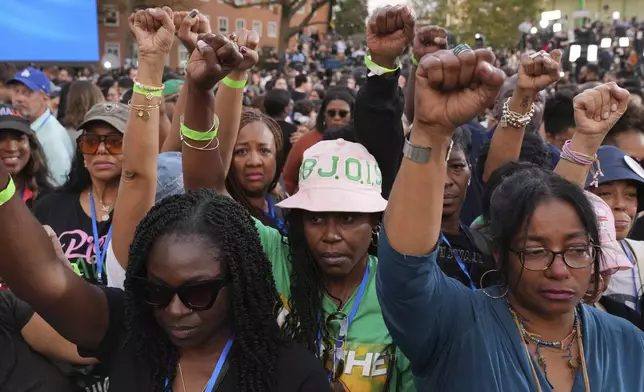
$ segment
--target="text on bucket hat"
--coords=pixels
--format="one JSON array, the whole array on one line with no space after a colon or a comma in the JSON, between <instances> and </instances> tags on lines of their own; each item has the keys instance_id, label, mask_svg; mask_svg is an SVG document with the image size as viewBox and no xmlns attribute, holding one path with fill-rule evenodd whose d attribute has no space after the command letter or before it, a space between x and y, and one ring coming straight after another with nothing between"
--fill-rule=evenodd
<instances>
[{"instance_id":1,"label":"text on bucket hat","mask_svg":"<svg viewBox=\"0 0 644 392\"><path fill-rule=\"evenodd\" d=\"M298 192L276 205L282 208L297 209L319 212L357 212L368 213L381 212L385 210L387 202L381 195L382 176L376 160L361 144L349 142L341 139L319 142L308 149L304 153L299 175Z\"/></svg>"},{"instance_id":2,"label":"text on bucket hat","mask_svg":"<svg viewBox=\"0 0 644 392\"><path fill-rule=\"evenodd\" d=\"M121 133L125 133L126 124L128 119L129 111L129 107L120 103L97 103L87 113L84 118L83 122L79 125L77 129L85 129L88 123L96 121L102 121L112 126Z\"/></svg>"},{"instance_id":3,"label":"text on bucket hat","mask_svg":"<svg viewBox=\"0 0 644 392\"><path fill-rule=\"evenodd\" d=\"M615 220L611 208L599 197L585 190L585 195L591 203L597 219L599 235L599 239L601 248L600 271L603 275L611 275L620 270L627 270L632 269L632 266L622 249L616 237Z\"/></svg>"},{"instance_id":4,"label":"text on bucket hat","mask_svg":"<svg viewBox=\"0 0 644 392\"><path fill-rule=\"evenodd\" d=\"M10 105L4 104L0 104L0 130L12 130L20 132L26 134L32 134L33 132L30 126L30 122L24 118L17 110L13 109Z\"/></svg>"},{"instance_id":5,"label":"text on bucket hat","mask_svg":"<svg viewBox=\"0 0 644 392\"><path fill-rule=\"evenodd\" d=\"M51 82L44 73L34 68L29 67L22 70L16 73L13 78L6 81L7 85L11 84L20 83L24 84L28 88L33 91L42 91L46 93L46 94L50 94L51 88Z\"/></svg>"}]
</instances>

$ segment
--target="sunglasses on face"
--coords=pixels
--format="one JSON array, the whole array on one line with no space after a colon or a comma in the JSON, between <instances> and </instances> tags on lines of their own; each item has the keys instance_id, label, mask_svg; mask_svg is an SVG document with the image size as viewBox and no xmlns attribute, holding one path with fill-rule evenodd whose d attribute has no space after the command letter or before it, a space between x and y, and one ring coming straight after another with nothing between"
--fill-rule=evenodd
<instances>
[{"instance_id":1,"label":"sunglasses on face","mask_svg":"<svg viewBox=\"0 0 644 392\"><path fill-rule=\"evenodd\" d=\"M144 278L132 277L136 285L137 285L145 291L145 300L148 304L158 308L166 308L170 303L176 294L183 304L189 309L195 311L201 311L209 309L212 307L220 291L226 285L226 280L223 278L197 282L187 283L175 288L160 283L156 283Z\"/></svg>"},{"instance_id":2,"label":"sunglasses on face","mask_svg":"<svg viewBox=\"0 0 644 392\"><path fill-rule=\"evenodd\" d=\"M108 153L112 155L118 155L122 154L122 149L123 135L121 134L98 135L92 134L84 134L78 137L78 145L80 150L83 154L94 155L96 154L101 144L103 144Z\"/></svg>"},{"instance_id":3,"label":"sunglasses on face","mask_svg":"<svg viewBox=\"0 0 644 392\"><path fill-rule=\"evenodd\" d=\"M345 118L349 113L349 111L345 110L337 110L331 109L326 111L327 116L334 118L337 116L338 116L341 118Z\"/></svg>"}]
</instances>

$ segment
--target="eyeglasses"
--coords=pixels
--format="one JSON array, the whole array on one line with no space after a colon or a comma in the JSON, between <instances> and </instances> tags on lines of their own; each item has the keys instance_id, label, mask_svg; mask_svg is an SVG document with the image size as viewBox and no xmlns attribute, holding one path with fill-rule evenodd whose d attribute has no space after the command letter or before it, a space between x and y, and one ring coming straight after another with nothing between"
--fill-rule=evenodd
<instances>
[{"instance_id":1,"label":"eyeglasses","mask_svg":"<svg viewBox=\"0 0 644 392\"><path fill-rule=\"evenodd\" d=\"M527 248L521 251L510 251L517 254L524 268L531 271L544 271L548 269L554 261L556 255L561 255L565 264L572 269L583 269L594 263L597 246L591 244L587 246L576 246L557 252L543 248Z\"/></svg>"},{"instance_id":2,"label":"eyeglasses","mask_svg":"<svg viewBox=\"0 0 644 392\"><path fill-rule=\"evenodd\" d=\"M83 154L94 155L96 154L101 144L104 144L105 149L112 155L118 155L122 154L123 135L121 134L98 135L92 134L83 134L78 137L78 143L79 149Z\"/></svg>"},{"instance_id":3,"label":"eyeglasses","mask_svg":"<svg viewBox=\"0 0 644 392\"><path fill-rule=\"evenodd\" d=\"M341 118L345 118L349 113L349 111L345 110L337 110L331 109L326 111L326 115L333 118L337 116L338 116Z\"/></svg>"},{"instance_id":4,"label":"eyeglasses","mask_svg":"<svg viewBox=\"0 0 644 392\"><path fill-rule=\"evenodd\" d=\"M131 277L136 285L145 290L145 301L152 306L160 308L166 308L170 303L176 294L183 304L189 309L195 311L199 311L206 310L212 307L221 289L226 285L227 281L223 278L191 283L187 283L175 288L162 284L153 282L147 279L138 277Z\"/></svg>"}]
</instances>

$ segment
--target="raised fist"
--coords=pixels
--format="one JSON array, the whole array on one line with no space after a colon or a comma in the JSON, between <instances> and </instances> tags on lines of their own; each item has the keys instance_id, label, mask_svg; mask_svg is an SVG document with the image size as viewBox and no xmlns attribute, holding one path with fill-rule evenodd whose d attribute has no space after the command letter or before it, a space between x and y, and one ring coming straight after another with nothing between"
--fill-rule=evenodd
<instances>
[{"instance_id":1,"label":"raised fist","mask_svg":"<svg viewBox=\"0 0 644 392\"><path fill-rule=\"evenodd\" d=\"M416 74L415 99L415 121L428 125L436 125L451 133L456 127L467 123L478 114L483 112L495 99L499 90L503 83L505 75L503 71L491 65L495 58L491 51L483 49L474 51L468 48L456 54L452 51L442 50L426 56L420 60Z\"/></svg>"},{"instance_id":2,"label":"raised fist","mask_svg":"<svg viewBox=\"0 0 644 392\"><path fill-rule=\"evenodd\" d=\"M447 32L444 28L437 26L424 26L417 29L412 45L411 51L416 61L420 61L424 56L443 49L447 49Z\"/></svg>"},{"instance_id":3,"label":"raised fist","mask_svg":"<svg viewBox=\"0 0 644 392\"><path fill-rule=\"evenodd\" d=\"M415 21L415 17L412 11L408 6L402 5L386 6L375 10L369 18L367 32L367 44L373 61L377 64L386 67L392 67L395 60L402 53L412 40L414 36Z\"/></svg>"},{"instance_id":4,"label":"raised fist","mask_svg":"<svg viewBox=\"0 0 644 392\"><path fill-rule=\"evenodd\" d=\"M165 59L173 44L175 28L172 18L172 10L168 7L162 8L150 8L132 13L129 18L129 24L131 32L135 38L138 45L140 57L152 57L156 59L161 58Z\"/></svg>"},{"instance_id":5,"label":"raised fist","mask_svg":"<svg viewBox=\"0 0 644 392\"><path fill-rule=\"evenodd\" d=\"M615 82L610 82L585 91L575 97L573 101L575 123L576 127L576 132L588 136L594 136L603 139L608 132L625 112L627 108L629 96L630 95L628 91L619 87Z\"/></svg>"},{"instance_id":6,"label":"raised fist","mask_svg":"<svg viewBox=\"0 0 644 392\"><path fill-rule=\"evenodd\" d=\"M230 39L236 42L240 49L241 54L243 55L243 59L238 68L238 70L243 71L249 70L255 66L259 60L259 56L256 50L259 45L259 34L255 31L243 29L237 33L233 33L230 35Z\"/></svg>"},{"instance_id":7,"label":"raised fist","mask_svg":"<svg viewBox=\"0 0 644 392\"><path fill-rule=\"evenodd\" d=\"M211 33L211 29L210 24L207 18L197 10L189 11L179 11L173 13L173 22L179 39L190 54L195 50L199 34L207 34Z\"/></svg>"},{"instance_id":8,"label":"raised fist","mask_svg":"<svg viewBox=\"0 0 644 392\"><path fill-rule=\"evenodd\" d=\"M536 92L542 90L553 83L557 82L560 78L562 52L559 50L555 50L549 54L544 51L541 51L530 55L526 54L522 55L518 72L517 88Z\"/></svg>"},{"instance_id":9,"label":"raised fist","mask_svg":"<svg viewBox=\"0 0 644 392\"><path fill-rule=\"evenodd\" d=\"M203 91L211 91L217 83L240 65L244 58L238 46L222 34L203 34L198 37L197 44L197 49L192 53L186 69L191 85Z\"/></svg>"}]
</instances>

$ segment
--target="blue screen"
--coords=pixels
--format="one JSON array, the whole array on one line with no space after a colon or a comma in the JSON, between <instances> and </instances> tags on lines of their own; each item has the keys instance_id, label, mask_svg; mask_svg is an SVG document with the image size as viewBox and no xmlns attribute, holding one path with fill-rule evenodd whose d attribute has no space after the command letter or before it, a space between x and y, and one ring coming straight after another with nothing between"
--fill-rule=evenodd
<instances>
[{"instance_id":1,"label":"blue screen","mask_svg":"<svg viewBox=\"0 0 644 392\"><path fill-rule=\"evenodd\" d=\"M97 12L95 0L0 0L0 61L29 62L95 62L99 61Z\"/></svg>"}]
</instances>

